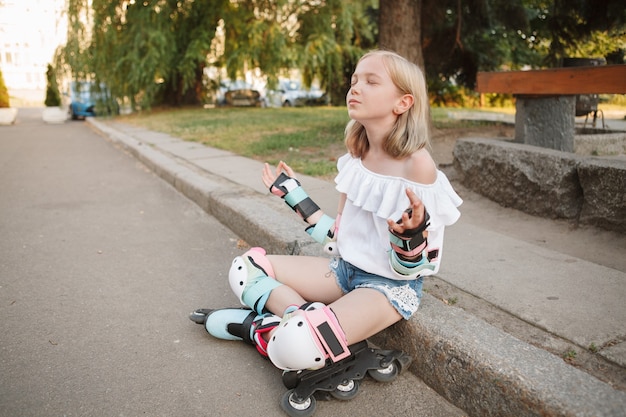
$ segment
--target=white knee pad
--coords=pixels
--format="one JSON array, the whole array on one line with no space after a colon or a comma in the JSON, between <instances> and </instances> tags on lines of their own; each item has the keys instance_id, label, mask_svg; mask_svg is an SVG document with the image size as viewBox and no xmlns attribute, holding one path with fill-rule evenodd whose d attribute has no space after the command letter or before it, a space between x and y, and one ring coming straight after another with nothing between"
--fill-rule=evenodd
<instances>
[{"instance_id":1,"label":"white knee pad","mask_svg":"<svg viewBox=\"0 0 626 417\"><path fill-rule=\"evenodd\" d=\"M287 313L274 332L267 346L268 355L273 364L280 369L287 370L320 369L324 367L329 357L334 363L350 355L345 335L334 314L330 308L321 303L314 303L303 309L298 309L291 313Z\"/></svg>"},{"instance_id":2,"label":"white knee pad","mask_svg":"<svg viewBox=\"0 0 626 417\"><path fill-rule=\"evenodd\" d=\"M255 246L241 256L236 257L233 261L229 270L229 283L232 290L239 299L242 305L246 305L254 310L259 314L263 314L263 309L272 290L281 284L273 278L274 272L271 264L267 258L265 250Z\"/></svg>"}]
</instances>

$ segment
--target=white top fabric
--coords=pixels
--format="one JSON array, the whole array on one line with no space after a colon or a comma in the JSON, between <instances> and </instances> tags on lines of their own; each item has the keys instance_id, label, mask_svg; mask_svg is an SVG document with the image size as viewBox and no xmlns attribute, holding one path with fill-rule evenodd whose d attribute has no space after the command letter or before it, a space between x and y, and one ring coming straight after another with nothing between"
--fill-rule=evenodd
<instances>
[{"instance_id":1,"label":"white top fabric","mask_svg":"<svg viewBox=\"0 0 626 417\"><path fill-rule=\"evenodd\" d=\"M337 236L337 245L339 253L344 260L365 271L388 278L405 280L433 274L438 271L442 253L443 239L445 226L451 225L459 219L460 213L457 207L462 204L462 200L453 189L445 174L438 170L434 184L420 184L402 178L377 174L364 167L360 158L355 158L346 153L338 161L337 166L339 172L335 179L336 189L347 196L346 203L342 213ZM438 257L432 261L435 265L434 270L423 270L420 275L406 277L394 271L389 262L389 252L391 248L386 219L398 220L411 203L405 193L406 188L411 188L424 204L430 216L430 225L427 229L428 233L428 252L438 249Z\"/></svg>"}]
</instances>

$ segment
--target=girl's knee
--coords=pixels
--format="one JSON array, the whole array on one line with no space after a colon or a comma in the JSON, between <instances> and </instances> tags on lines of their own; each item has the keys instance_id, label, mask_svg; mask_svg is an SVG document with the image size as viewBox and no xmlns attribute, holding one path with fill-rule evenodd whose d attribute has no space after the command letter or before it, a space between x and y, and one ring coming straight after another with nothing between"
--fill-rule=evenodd
<instances>
[{"instance_id":1,"label":"girl's knee","mask_svg":"<svg viewBox=\"0 0 626 417\"><path fill-rule=\"evenodd\" d=\"M279 369L288 370L317 369L324 367L329 357L334 363L350 355L345 335L336 317L330 308L321 303L313 303L286 314L278 327L274 329L267 348L269 358Z\"/></svg>"}]
</instances>

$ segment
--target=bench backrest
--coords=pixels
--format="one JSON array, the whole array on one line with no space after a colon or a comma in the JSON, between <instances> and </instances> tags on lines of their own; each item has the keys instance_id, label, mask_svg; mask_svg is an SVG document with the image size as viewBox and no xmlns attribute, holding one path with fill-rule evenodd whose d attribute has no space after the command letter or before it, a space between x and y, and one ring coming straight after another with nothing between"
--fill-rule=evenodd
<instances>
[{"instance_id":1,"label":"bench backrest","mask_svg":"<svg viewBox=\"0 0 626 417\"><path fill-rule=\"evenodd\" d=\"M590 94L626 94L626 65L609 65L607 66L572 67L538 70L494 72L478 72L477 77L477 84L476 91L482 93L500 93L522 95L567 95Z\"/></svg>"}]
</instances>

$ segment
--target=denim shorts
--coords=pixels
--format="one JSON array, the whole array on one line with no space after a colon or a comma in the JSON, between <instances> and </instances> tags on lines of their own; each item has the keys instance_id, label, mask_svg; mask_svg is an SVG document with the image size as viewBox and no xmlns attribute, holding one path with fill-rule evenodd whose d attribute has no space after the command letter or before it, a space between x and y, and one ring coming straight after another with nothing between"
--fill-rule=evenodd
<instances>
[{"instance_id":1,"label":"denim shorts","mask_svg":"<svg viewBox=\"0 0 626 417\"><path fill-rule=\"evenodd\" d=\"M385 295L391 304L399 313L403 318L408 320L418 309L422 295L423 277L410 280L396 280L369 273L358 268L340 258L332 258L329 265L336 278L338 284L343 292L347 293L357 288L370 288L378 291Z\"/></svg>"}]
</instances>

